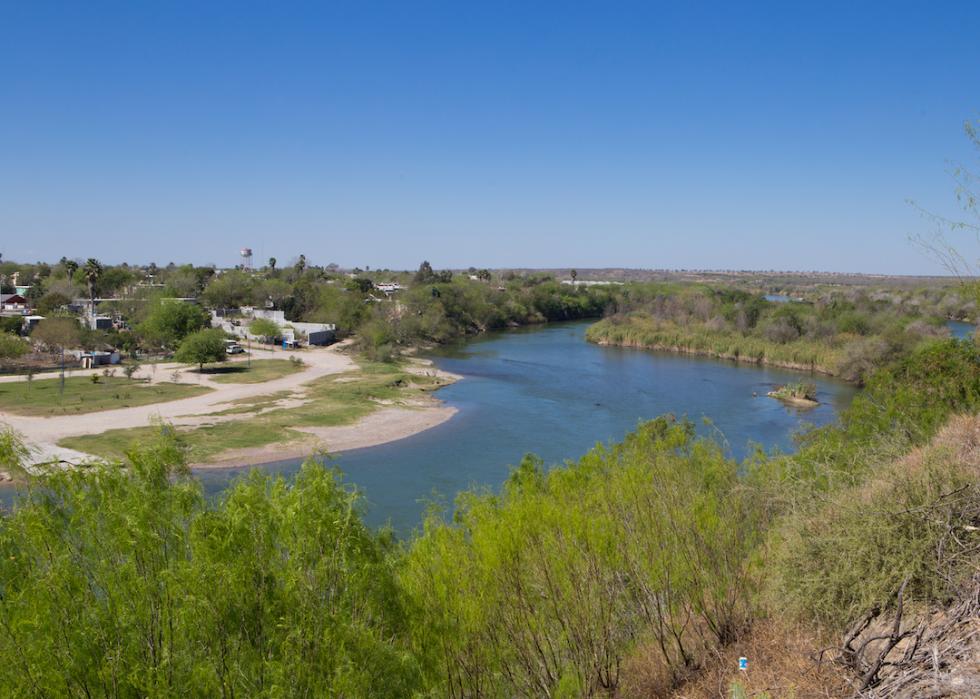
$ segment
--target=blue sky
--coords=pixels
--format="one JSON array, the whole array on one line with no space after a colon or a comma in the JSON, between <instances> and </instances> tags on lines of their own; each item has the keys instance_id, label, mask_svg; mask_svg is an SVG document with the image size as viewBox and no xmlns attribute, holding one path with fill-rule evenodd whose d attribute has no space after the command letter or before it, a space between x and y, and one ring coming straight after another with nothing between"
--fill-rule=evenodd
<instances>
[{"instance_id":1,"label":"blue sky","mask_svg":"<svg viewBox=\"0 0 980 699\"><path fill-rule=\"evenodd\" d=\"M314 263L409 268L428 258L436 266L531 266L798 269L910 273L942 271L906 239L930 229L905 199L942 213L956 213L948 162L979 160L962 133L963 121L980 117L980 10L979 2L645 3L369 3L0 2L0 250L5 258L26 260L97 256L107 261L235 264L241 246L286 264L302 252Z\"/></svg>"}]
</instances>

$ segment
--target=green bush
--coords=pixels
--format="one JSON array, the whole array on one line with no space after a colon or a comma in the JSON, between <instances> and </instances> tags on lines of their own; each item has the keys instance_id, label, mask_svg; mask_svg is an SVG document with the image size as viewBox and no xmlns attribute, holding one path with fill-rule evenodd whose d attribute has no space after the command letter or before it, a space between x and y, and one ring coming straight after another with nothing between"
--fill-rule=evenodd
<instances>
[{"instance_id":1,"label":"green bush","mask_svg":"<svg viewBox=\"0 0 980 699\"><path fill-rule=\"evenodd\" d=\"M779 606L807 620L819 622L840 630L875 606L889 607L903 581L908 580L907 598L939 604L953 597L975 570L975 552L980 540L974 525L980 518L980 464L969 462L945 447L935 446L913 459L899 459L877 469L867 481L837 493L814 509L792 515L777 531L774 538L779 541L773 563L775 596Z\"/></svg>"},{"instance_id":2,"label":"green bush","mask_svg":"<svg viewBox=\"0 0 980 699\"><path fill-rule=\"evenodd\" d=\"M435 686L439 695L545 696L573 685L582 696L616 689L622 660L640 638L655 638L665 664L679 676L699 662L704 643L725 644L736 639L745 627L752 584L750 553L763 532L751 494L740 485L736 463L725 459L717 445L694 438L691 424L659 419L644 425L621 445L596 448L576 463L545 473L539 460L527 457L513 473L500 496L468 492L460 496L452 524L432 513L404 563L400 580L415 612L412 622L414 645L426 668L426 682Z\"/></svg>"},{"instance_id":3,"label":"green bush","mask_svg":"<svg viewBox=\"0 0 980 699\"><path fill-rule=\"evenodd\" d=\"M21 338L7 333L0 333L0 359L16 359L28 353L29 349L29 344Z\"/></svg>"},{"instance_id":4,"label":"green bush","mask_svg":"<svg viewBox=\"0 0 980 699\"><path fill-rule=\"evenodd\" d=\"M205 498L199 483L188 478L180 445L171 437L129 455L126 465L97 466L78 471L54 471L35 482L13 512L0 520L0 686L5 696L410 696L418 687L418 673L407 650L405 618L389 560L390 543L366 529L360 519L360 500L328 467L307 463L291 484L255 472L238 483L216 503Z\"/></svg>"}]
</instances>

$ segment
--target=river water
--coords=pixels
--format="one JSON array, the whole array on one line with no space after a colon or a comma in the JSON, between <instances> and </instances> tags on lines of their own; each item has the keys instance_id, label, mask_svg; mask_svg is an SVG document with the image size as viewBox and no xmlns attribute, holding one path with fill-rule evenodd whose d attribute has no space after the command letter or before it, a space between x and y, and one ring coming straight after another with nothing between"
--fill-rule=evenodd
<instances>
[{"instance_id":1,"label":"river water","mask_svg":"<svg viewBox=\"0 0 980 699\"><path fill-rule=\"evenodd\" d=\"M432 356L439 367L464 376L463 380L440 390L436 395L459 411L450 421L425 432L393 443L342 453L335 460L348 479L365 493L368 503L367 521L373 525L390 523L403 535L418 525L427 500L452 498L458 491L476 485L499 486L525 453L534 452L551 465L578 457L597 443L619 440L641 421L666 413L696 419L702 432L717 434L735 457L745 456L753 442L770 449L793 450L793 435L804 423L827 424L852 400L855 389L845 383L784 370L640 350L597 346L584 341L587 322L560 324L488 335ZM765 395L774 385L802 379L817 383L820 406L810 410L797 410ZM223 469L198 472L208 491L215 494L241 471ZM288 474L297 471L300 461L292 460L263 466L270 471ZM711 427L701 423L705 416L713 421Z\"/></svg>"}]
</instances>

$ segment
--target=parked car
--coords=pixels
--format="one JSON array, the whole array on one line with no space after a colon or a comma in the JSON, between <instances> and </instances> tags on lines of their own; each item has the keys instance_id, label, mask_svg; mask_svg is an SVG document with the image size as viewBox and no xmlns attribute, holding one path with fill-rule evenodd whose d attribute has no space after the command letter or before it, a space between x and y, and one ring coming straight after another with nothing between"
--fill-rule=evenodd
<instances>
[{"instance_id":1,"label":"parked car","mask_svg":"<svg viewBox=\"0 0 980 699\"><path fill-rule=\"evenodd\" d=\"M245 352L244 348L234 340L226 340L226 353L231 355Z\"/></svg>"}]
</instances>

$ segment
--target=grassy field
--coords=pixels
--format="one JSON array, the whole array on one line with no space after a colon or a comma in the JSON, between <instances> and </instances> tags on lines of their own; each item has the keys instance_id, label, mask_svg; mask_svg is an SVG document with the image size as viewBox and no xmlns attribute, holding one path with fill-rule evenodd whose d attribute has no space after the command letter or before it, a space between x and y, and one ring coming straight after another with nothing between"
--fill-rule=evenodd
<instances>
[{"instance_id":1,"label":"grassy field","mask_svg":"<svg viewBox=\"0 0 980 699\"><path fill-rule=\"evenodd\" d=\"M0 410L18 415L33 416L54 416L77 414L144 405L191 397L210 392L210 388L186 384L160 383L151 385L121 377L99 377L99 383L93 383L89 377L72 377L65 380L64 394L60 393L60 379L49 379L0 383Z\"/></svg>"},{"instance_id":2,"label":"grassy field","mask_svg":"<svg viewBox=\"0 0 980 699\"><path fill-rule=\"evenodd\" d=\"M300 361L291 361L287 359L260 359L251 361L251 366L246 362L241 361L224 363L205 368L203 374L218 383L260 383L280 378L303 370L304 364Z\"/></svg>"},{"instance_id":3,"label":"grassy field","mask_svg":"<svg viewBox=\"0 0 980 699\"><path fill-rule=\"evenodd\" d=\"M176 428L189 450L191 462L204 462L227 450L290 442L308 437L292 428L349 424L371 413L384 404L408 402L441 385L441 379L414 375L394 365L365 364L360 370L321 378L305 385L304 404L288 408L273 409L256 416L254 411L271 407L279 399L286 397L284 391L242 401L236 407L214 414L218 416L242 415L241 419L234 419L198 427ZM120 458L130 446L153 435L159 427L140 428L108 431L103 433L69 438L60 441L58 445L110 459Z\"/></svg>"}]
</instances>

